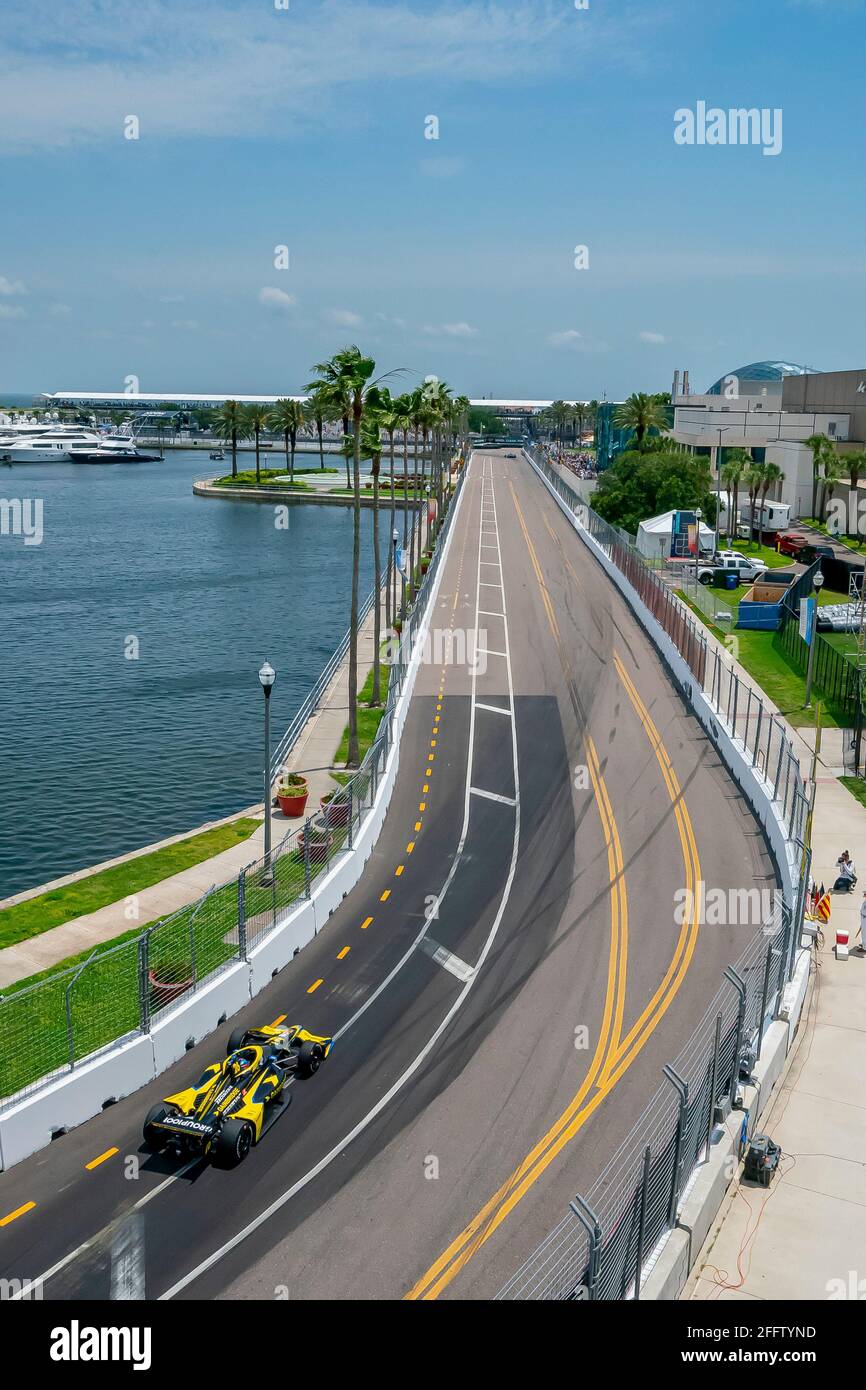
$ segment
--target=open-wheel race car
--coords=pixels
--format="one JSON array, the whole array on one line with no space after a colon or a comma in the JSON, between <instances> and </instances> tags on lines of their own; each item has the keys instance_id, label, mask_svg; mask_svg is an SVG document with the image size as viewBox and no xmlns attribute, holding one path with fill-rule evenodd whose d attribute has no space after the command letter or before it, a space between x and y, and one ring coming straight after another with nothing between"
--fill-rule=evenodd
<instances>
[{"instance_id":1,"label":"open-wheel race car","mask_svg":"<svg viewBox=\"0 0 866 1390\"><path fill-rule=\"evenodd\" d=\"M217 1167L235 1167L287 1108L292 1096L287 1088L293 1079L311 1077L330 1053L334 1039L311 1034L298 1025L280 1024L251 1029L237 1028L228 1038L226 1058L207 1067L193 1087L168 1097L148 1111L143 1128L145 1146L153 1151L171 1149L185 1156L211 1157Z\"/></svg>"}]
</instances>

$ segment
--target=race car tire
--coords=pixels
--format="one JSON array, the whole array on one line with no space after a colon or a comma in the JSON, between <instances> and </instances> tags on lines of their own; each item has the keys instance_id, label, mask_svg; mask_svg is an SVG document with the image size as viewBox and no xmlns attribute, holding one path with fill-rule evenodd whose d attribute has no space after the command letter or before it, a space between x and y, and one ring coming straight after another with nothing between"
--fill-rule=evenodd
<instances>
[{"instance_id":1,"label":"race car tire","mask_svg":"<svg viewBox=\"0 0 866 1390\"><path fill-rule=\"evenodd\" d=\"M320 1044L305 1040L301 1045L298 1053L297 1074L301 1077L308 1077L313 1075L318 1069L323 1059L323 1051Z\"/></svg>"},{"instance_id":2,"label":"race car tire","mask_svg":"<svg viewBox=\"0 0 866 1390\"><path fill-rule=\"evenodd\" d=\"M245 1046L248 1038L248 1031L244 1028L238 1028L233 1030L228 1039L226 1047L226 1056L230 1056L234 1052Z\"/></svg>"},{"instance_id":3,"label":"race car tire","mask_svg":"<svg viewBox=\"0 0 866 1390\"><path fill-rule=\"evenodd\" d=\"M159 1103L150 1108L146 1115L143 1127L143 1136L146 1147L155 1152L161 1149L167 1141L168 1136L153 1130L152 1126L157 1122L165 1119L171 1111L165 1104Z\"/></svg>"},{"instance_id":4,"label":"race car tire","mask_svg":"<svg viewBox=\"0 0 866 1390\"><path fill-rule=\"evenodd\" d=\"M216 1165L222 1168L233 1168L239 1165L246 1157L252 1145L253 1133L249 1124L243 1121L231 1119L224 1123L216 1139L213 1152Z\"/></svg>"}]
</instances>

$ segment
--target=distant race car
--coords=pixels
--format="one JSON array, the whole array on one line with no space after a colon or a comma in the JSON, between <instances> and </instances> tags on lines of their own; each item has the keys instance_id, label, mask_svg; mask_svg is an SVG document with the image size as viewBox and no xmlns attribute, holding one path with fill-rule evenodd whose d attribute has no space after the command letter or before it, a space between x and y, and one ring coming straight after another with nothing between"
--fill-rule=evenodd
<instances>
[{"instance_id":1,"label":"distant race car","mask_svg":"<svg viewBox=\"0 0 866 1390\"><path fill-rule=\"evenodd\" d=\"M330 1052L334 1039L313 1035L298 1025L283 1025L234 1030L228 1040L226 1060L209 1065L193 1087L169 1097L149 1110L143 1126L144 1144L154 1152L168 1147L183 1155L209 1157L220 1167L234 1167L245 1159L253 1143L257 1143L289 1105L288 1081L313 1075Z\"/></svg>"}]
</instances>

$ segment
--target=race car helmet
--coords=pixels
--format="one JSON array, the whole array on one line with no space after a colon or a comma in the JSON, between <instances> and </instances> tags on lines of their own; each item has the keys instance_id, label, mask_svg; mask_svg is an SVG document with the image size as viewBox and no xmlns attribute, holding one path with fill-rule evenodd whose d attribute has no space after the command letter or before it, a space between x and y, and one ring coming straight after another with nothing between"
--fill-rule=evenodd
<instances>
[{"instance_id":1,"label":"race car helmet","mask_svg":"<svg viewBox=\"0 0 866 1390\"><path fill-rule=\"evenodd\" d=\"M252 1061L249 1053L243 1050L238 1050L229 1057L227 1064L227 1070L229 1075L236 1084L240 1084L252 1068Z\"/></svg>"}]
</instances>

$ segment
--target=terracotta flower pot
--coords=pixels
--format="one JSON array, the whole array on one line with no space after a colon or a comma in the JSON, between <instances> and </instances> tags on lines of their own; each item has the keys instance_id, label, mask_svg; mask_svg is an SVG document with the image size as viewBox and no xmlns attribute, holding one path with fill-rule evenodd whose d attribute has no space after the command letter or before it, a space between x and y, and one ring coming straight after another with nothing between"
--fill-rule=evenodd
<instances>
[{"instance_id":1,"label":"terracotta flower pot","mask_svg":"<svg viewBox=\"0 0 866 1390\"><path fill-rule=\"evenodd\" d=\"M176 999L192 988L195 980L191 977L184 979L174 979L170 981L160 979L157 970L151 969L148 973L148 980L151 991L151 1005L155 1008L163 1007Z\"/></svg>"},{"instance_id":2,"label":"terracotta flower pot","mask_svg":"<svg viewBox=\"0 0 866 1390\"><path fill-rule=\"evenodd\" d=\"M277 798L283 815L288 818L298 818L304 815L310 790L305 780L296 787L282 787L278 789Z\"/></svg>"},{"instance_id":3,"label":"terracotta flower pot","mask_svg":"<svg viewBox=\"0 0 866 1390\"><path fill-rule=\"evenodd\" d=\"M337 800L337 794L330 793L320 799L320 807L324 823L330 827L344 827L348 824L349 810L349 801L343 794Z\"/></svg>"}]
</instances>

